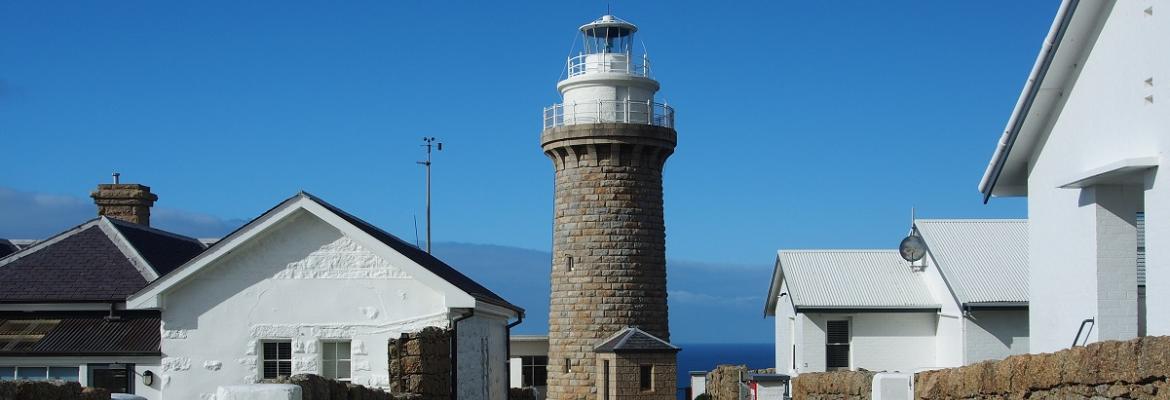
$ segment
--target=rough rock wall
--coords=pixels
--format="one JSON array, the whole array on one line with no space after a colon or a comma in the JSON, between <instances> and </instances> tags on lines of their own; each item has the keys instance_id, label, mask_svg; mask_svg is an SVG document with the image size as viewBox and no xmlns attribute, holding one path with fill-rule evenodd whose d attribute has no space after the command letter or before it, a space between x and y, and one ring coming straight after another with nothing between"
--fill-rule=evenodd
<instances>
[{"instance_id":1,"label":"rough rock wall","mask_svg":"<svg viewBox=\"0 0 1170 400\"><path fill-rule=\"evenodd\" d=\"M739 388L740 376L748 371L746 365L719 365L707 374L706 379L706 392L710 395L712 400L739 400Z\"/></svg>"},{"instance_id":2,"label":"rough rock wall","mask_svg":"<svg viewBox=\"0 0 1170 400\"><path fill-rule=\"evenodd\" d=\"M80 386L77 382L43 381L33 381L19 380L17 381L0 381L0 400L110 400L110 394L104 389L85 387Z\"/></svg>"},{"instance_id":3,"label":"rough rock wall","mask_svg":"<svg viewBox=\"0 0 1170 400\"><path fill-rule=\"evenodd\" d=\"M810 373L801 374L792 380L792 394L794 399L821 400L833 400L854 399L867 400L871 398L873 377L877 372L865 371L838 371L834 372Z\"/></svg>"},{"instance_id":4,"label":"rough rock wall","mask_svg":"<svg viewBox=\"0 0 1170 400\"><path fill-rule=\"evenodd\" d=\"M662 176L664 162L673 151L676 133L671 129L648 125L612 123L564 126L545 130L542 136L542 147L556 169L549 330L548 397L557 400L596 399L596 357L592 350L601 340L628 326L636 326L661 339L669 341L667 305Z\"/></svg>"},{"instance_id":5,"label":"rough rock wall","mask_svg":"<svg viewBox=\"0 0 1170 400\"><path fill-rule=\"evenodd\" d=\"M290 377L282 377L275 379L265 380L261 383L271 383L292 384L300 386L302 391L302 400L411 400L423 398L417 394L401 393L391 394L378 389L369 388L328 379L317 375L307 374L298 374Z\"/></svg>"},{"instance_id":6,"label":"rough rock wall","mask_svg":"<svg viewBox=\"0 0 1170 400\"><path fill-rule=\"evenodd\" d=\"M989 361L957 368L925 372L916 375L915 397L923 400L944 399L1008 399L1037 398L1083 399L1094 398L1170 399L1170 337L1147 337L1126 341L1100 342L1054 353L1017 355L1000 361Z\"/></svg>"},{"instance_id":7,"label":"rough rock wall","mask_svg":"<svg viewBox=\"0 0 1170 400\"><path fill-rule=\"evenodd\" d=\"M445 400L451 398L451 331L434 327L428 327L419 332L402 335L399 339L391 339L389 345L389 370L391 393L415 393L421 395L420 399L429 400Z\"/></svg>"}]
</instances>

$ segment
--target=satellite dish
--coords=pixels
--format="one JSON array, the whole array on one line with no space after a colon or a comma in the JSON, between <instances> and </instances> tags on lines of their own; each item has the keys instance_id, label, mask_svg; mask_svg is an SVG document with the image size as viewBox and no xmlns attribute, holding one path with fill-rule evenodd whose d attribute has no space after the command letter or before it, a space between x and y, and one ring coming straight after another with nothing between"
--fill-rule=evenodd
<instances>
[{"instance_id":1,"label":"satellite dish","mask_svg":"<svg viewBox=\"0 0 1170 400\"><path fill-rule=\"evenodd\" d=\"M910 262L914 262L920 260L925 256L926 250L926 246L924 241L915 229L910 235L902 240L899 247L899 252L902 258Z\"/></svg>"}]
</instances>

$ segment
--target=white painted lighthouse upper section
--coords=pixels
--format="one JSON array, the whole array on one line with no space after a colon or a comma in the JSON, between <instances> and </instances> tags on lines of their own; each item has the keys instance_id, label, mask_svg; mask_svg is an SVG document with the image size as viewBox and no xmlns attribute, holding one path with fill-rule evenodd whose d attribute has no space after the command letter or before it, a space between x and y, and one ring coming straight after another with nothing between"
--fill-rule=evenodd
<instances>
[{"instance_id":1,"label":"white painted lighthouse upper section","mask_svg":"<svg viewBox=\"0 0 1170 400\"><path fill-rule=\"evenodd\" d=\"M637 30L635 25L611 15L606 15L580 27L582 39L576 55L567 58L565 78L557 84L563 102L544 109L544 128L591 123L624 123L657 125L674 128L674 110L665 104L656 102L654 97L659 88L659 83L651 77L650 61L644 50L637 56L634 52L634 35Z\"/></svg>"}]
</instances>

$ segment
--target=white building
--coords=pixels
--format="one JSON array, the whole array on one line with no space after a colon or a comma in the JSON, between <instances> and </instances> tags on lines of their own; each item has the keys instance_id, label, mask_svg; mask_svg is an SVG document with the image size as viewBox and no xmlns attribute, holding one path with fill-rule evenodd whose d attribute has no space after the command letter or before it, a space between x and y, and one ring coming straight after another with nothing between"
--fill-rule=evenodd
<instances>
[{"instance_id":1,"label":"white building","mask_svg":"<svg viewBox=\"0 0 1170 400\"><path fill-rule=\"evenodd\" d=\"M0 284L14 287L36 285L43 291L60 292L59 299L37 294L3 293L0 305L0 327L0 380L40 373L36 379L61 378L136 394L151 399L210 399L218 386L246 384L281 375L310 373L362 385L388 388L388 340L429 327L451 328L455 331L454 387L459 398L507 399L507 349L510 321L521 319L523 311L429 254L303 191L288 199L206 249L198 241L135 224L103 217L0 260ZM73 267L81 279L37 274L47 267ZM25 344L11 345L5 337L18 327ZM100 287L83 286L89 273L102 277ZM181 254L173 252L180 243L191 249ZM120 291L107 293L102 287L116 284ZM110 368L121 372L94 374ZM78 302L96 294L95 301Z\"/></svg>"},{"instance_id":2,"label":"white building","mask_svg":"<svg viewBox=\"0 0 1170 400\"><path fill-rule=\"evenodd\" d=\"M1170 51L1170 8L1158 1L1064 0L979 187L986 199L991 196L1024 196L1028 198L1031 319L1031 351L1047 352L1097 340L1124 340L1142 335L1170 335L1170 254L1170 178L1157 172L1170 146L1170 84ZM1141 221L1144 212L1145 223L1143 244Z\"/></svg>"},{"instance_id":3,"label":"white building","mask_svg":"<svg viewBox=\"0 0 1170 400\"><path fill-rule=\"evenodd\" d=\"M533 388L536 392L538 400L545 399L547 384L547 374L549 339L547 335L511 335L509 345L510 388Z\"/></svg>"},{"instance_id":4,"label":"white building","mask_svg":"<svg viewBox=\"0 0 1170 400\"><path fill-rule=\"evenodd\" d=\"M913 372L921 369L958 366L1028 352L1027 251L1027 222L1020 220L916 220L914 224L929 248L925 258L913 264L902 259L897 250L779 250L764 314L776 317L776 372L790 375L839 369Z\"/></svg>"}]
</instances>

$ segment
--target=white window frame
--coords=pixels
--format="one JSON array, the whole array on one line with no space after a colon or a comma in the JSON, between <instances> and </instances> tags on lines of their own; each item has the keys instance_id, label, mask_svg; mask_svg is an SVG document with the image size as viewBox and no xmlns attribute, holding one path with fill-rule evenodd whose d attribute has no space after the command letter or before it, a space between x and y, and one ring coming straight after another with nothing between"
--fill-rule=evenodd
<instances>
[{"instance_id":1,"label":"white window frame","mask_svg":"<svg viewBox=\"0 0 1170 400\"><path fill-rule=\"evenodd\" d=\"M260 342L260 374L262 379L274 379L280 375L280 363L287 361L289 366L289 377L293 374L292 368L293 364L292 359L292 339L267 339ZM278 347L276 356L270 359L265 349L266 345L271 343L278 344L287 343L289 348L287 358L280 358L281 355ZM271 377L267 376L267 362L276 362L276 376Z\"/></svg>"},{"instance_id":2,"label":"white window frame","mask_svg":"<svg viewBox=\"0 0 1170 400\"><path fill-rule=\"evenodd\" d=\"M321 376L343 382L351 382L353 377L352 340L329 340L320 342ZM332 360L325 356L327 353L326 348L335 345L345 343L350 348L350 352L343 358L336 357L336 349L334 349ZM337 378L340 374L337 372L341 370L338 364L344 362L348 363L348 378ZM327 376L325 373L325 365L330 362L333 363L334 371L334 376Z\"/></svg>"},{"instance_id":3,"label":"white window frame","mask_svg":"<svg viewBox=\"0 0 1170 400\"><path fill-rule=\"evenodd\" d=\"M45 368L45 377L38 379L33 379L36 381L49 381L51 377L52 368L69 368L74 370L76 378L77 379L69 382L81 382L81 370L80 366L70 365L0 365L0 368L13 368L13 376L0 376L0 381L9 381L19 379L16 377L20 376L20 369L25 368Z\"/></svg>"}]
</instances>

